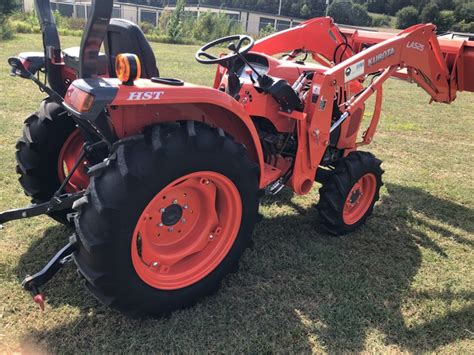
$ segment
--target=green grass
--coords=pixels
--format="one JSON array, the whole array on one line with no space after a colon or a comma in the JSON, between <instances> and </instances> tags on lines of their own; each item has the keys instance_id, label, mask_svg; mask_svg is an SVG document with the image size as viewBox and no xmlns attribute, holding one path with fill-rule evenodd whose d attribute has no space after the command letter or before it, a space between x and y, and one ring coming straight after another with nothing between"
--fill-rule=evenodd
<instances>
[{"instance_id":1,"label":"green grass","mask_svg":"<svg viewBox=\"0 0 474 355\"><path fill-rule=\"evenodd\" d=\"M310 196L294 197L288 191L274 198L265 198L260 209L265 218L255 231L255 247L244 254L239 272L226 279L220 292L189 309L158 320L130 320L98 303L84 288L72 265L58 274L45 289L48 302L45 313L41 313L18 284L28 272L37 271L63 245L71 231L44 217L6 224L0 232L0 351L5 352L207 352L378 352L417 352L474 353L474 172L473 153L474 145L473 94L462 93L453 105L428 104L428 97L415 86L393 80L386 84L385 106L379 131L369 149L384 161L385 177L382 200L365 226L350 236L335 238L322 233L313 205L317 202L316 188ZM29 82L8 77L7 56L23 50L40 50L40 37L36 35L20 35L14 41L0 42L0 210L28 204L15 175L14 145L24 118L37 107L43 95ZM193 58L196 47L153 44L163 75L209 85L215 68L198 65ZM66 46L76 44L80 39L71 37L64 40Z\"/></svg>"}]
</instances>

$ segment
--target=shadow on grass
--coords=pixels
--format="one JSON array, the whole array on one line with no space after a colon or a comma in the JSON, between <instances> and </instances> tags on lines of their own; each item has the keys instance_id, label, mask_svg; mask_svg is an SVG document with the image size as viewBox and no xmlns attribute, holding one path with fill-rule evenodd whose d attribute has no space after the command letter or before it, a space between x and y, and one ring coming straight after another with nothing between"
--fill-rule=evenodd
<instances>
[{"instance_id":1,"label":"shadow on grass","mask_svg":"<svg viewBox=\"0 0 474 355\"><path fill-rule=\"evenodd\" d=\"M448 240L472 248L473 243L455 230L473 234L473 210L433 196L419 189L388 184L388 192L366 225L353 235L336 238L321 234L314 209L305 209L290 200L293 195L286 193L263 201L264 206L289 206L297 212L295 216L267 217L257 228L254 236L255 247L247 252L242 260L240 272L227 279L219 293L190 309L177 312L167 318L157 319L130 320L100 305L84 289L72 269L62 271L46 288L50 312L63 312L54 318L65 318L64 324L42 331L34 331L27 337L43 341L50 350L62 352L95 350L103 351L162 352L267 352L271 351L304 352L323 350L334 352L363 350L374 329L380 336L379 345L393 345L414 352L435 350L440 346L469 337L473 327L474 311L472 306L450 311L449 307L442 317L423 319L408 327L400 310L405 303L439 302L444 305L473 298L474 294L461 294L444 291L417 293L409 289L422 262L421 249L426 249L442 261L450 257L450 252L434 241L430 234L437 233L437 240ZM45 232L45 237L30 248L21 261L19 272L33 266L38 267L58 248L64 244L63 228L53 228ZM81 314L68 322L63 306L74 306Z\"/></svg>"}]
</instances>

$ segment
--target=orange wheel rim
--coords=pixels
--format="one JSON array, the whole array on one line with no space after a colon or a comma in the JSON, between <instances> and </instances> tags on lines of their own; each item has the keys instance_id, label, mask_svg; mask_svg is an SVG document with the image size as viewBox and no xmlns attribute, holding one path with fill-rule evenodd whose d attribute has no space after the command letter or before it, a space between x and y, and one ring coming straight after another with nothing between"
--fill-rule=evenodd
<instances>
[{"instance_id":1,"label":"orange wheel rim","mask_svg":"<svg viewBox=\"0 0 474 355\"><path fill-rule=\"evenodd\" d=\"M218 267L233 246L239 232L242 215L242 204L238 190L232 181L219 173L204 171L187 175L174 181L157 194L145 208L138 221L133 234L131 251L133 265L139 277L147 284L157 289L172 290L187 287L201 280Z\"/></svg>"},{"instance_id":2,"label":"orange wheel rim","mask_svg":"<svg viewBox=\"0 0 474 355\"><path fill-rule=\"evenodd\" d=\"M80 155L84 144L84 140L79 129L75 129L65 142L59 154L57 171L60 183L64 181L66 177L73 168L77 159ZM89 178L86 171L86 167L88 166L88 162L84 160L72 176L68 183L66 185L64 189L66 192L71 193L77 192L83 190L89 186Z\"/></svg>"},{"instance_id":3,"label":"orange wheel rim","mask_svg":"<svg viewBox=\"0 0 474 355\"><path fill-rule=\"evenodd\" d=\"M358 222L366 213L369 209L373 201L375 195L377 184L377 180L375 174L369 173L359 179L352 188L347 197L344 205L343 214L343 219L345 224L352 225Z\"/></svg>"}]
</instances>

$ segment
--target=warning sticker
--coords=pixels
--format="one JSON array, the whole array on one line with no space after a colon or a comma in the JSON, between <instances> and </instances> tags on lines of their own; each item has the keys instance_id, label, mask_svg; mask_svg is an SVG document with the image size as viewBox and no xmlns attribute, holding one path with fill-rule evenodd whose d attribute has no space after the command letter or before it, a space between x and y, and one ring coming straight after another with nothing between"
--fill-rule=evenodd
<instances>
[{"instance_id":1,"label":"warning sticker","mask_svg":"<svg viewBox=\"0 0 474 355\"><path fill-rule=\"evenodd\" d=\"M346 83L364 74L365 70L365 64L364 60L362 60L350 66L345 69L345 81Z\"/></svg>"}]
</instances>

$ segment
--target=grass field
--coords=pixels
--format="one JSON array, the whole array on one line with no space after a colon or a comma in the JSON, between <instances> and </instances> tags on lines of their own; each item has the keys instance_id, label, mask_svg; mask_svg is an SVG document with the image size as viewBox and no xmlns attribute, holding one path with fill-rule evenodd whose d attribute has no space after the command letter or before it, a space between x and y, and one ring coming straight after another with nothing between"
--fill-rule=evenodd
<instances>
[{"instance_id":1,"label":"grass field","mask_svg":"<svg viewBox=\"0 0 474 355\"><path fill-rule=\"evenodd\" d=\"M27 273L38 270L64 243L71 231L44 217L4 225L0 232L0 352L180 352L256 353L269 352L415 352L474 353L474 347L474 123L474 94L462 93L453 105L428 104L428 98L420 89L398 81L390 81L386 87L386 99L380 129L370 150L384 161L385 177L382 200L365 226L350 236L335 238L321 232L314 206L317 201L316 188L310 196L294 197L288 192L262 202L261 212L266 216L254 232L255 247L244 254L239 272L226 279L220 292L192 308L158 320L131 320L101 305L85 290L72 265L60 272L45 289L48 303L42 314L19 283ZM0 210L28 204L15 175L15 144L25 117L36 109L43 95L31 83L8 77L7 56L23 50L40 50L40 36L24 35L0 45ZM196 47L153 44L162 74L168 77L178 77L191 82L210 85L215 68L198 65L193 58ZM76 45L80 38L65 38L65 46Z\"/></svg>"}]
</instances>

